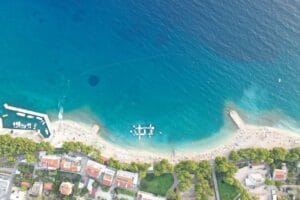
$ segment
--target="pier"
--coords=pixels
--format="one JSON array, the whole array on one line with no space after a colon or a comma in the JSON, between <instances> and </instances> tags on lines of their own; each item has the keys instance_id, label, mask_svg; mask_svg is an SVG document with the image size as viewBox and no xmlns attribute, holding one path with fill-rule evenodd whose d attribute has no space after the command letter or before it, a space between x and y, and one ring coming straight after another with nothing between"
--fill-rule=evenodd
<instances>
[{"instance_id":1,"label":"pier","mask_svg":"<svg viewBox=\"0 0 300 200\"><path fill-rule=\"evenodd\" d=\"M239 129L243 129L245 128L245 124L244 122L238 113L234 110L230 110L229 112L229 116L230 116L232 120L238 128Z\"/></svg>"},{"instance_id":2,"label":"pier","mask_svg":"<svg viewBox=\"0 0 300 200\"><path fill-rule=\"evenodd\" d=\"M25 109L12 106L11 106L6 103L3 106L5 110L3 115L1 119L2 125L3 128L12 129L33 130L35 130L39 132L44 139L48 139L51 138L52 134L51 122L47 114L40 113Z\"/></svg>"}]
</instances>

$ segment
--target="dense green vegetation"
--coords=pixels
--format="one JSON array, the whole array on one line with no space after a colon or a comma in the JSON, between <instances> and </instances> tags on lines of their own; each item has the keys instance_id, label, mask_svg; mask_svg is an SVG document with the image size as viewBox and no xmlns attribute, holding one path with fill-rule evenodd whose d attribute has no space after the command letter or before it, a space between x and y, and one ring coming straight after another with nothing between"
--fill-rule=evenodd
<instances>
[{"instance_id":1,"label":"dense green vegetation","mask_svg":"<svg viewBox=\"0 0 300 200\"><path fill-rule=\"evenodd\" d=\"M164 159L161 160L161 161L154 163L154 167L153 165L154 170L154 174L155 176L159 176L163 174L168 173L173 171L173 167L169 162L168 160Z\"/></svg>"},{"instance_id":2,"label":"dense green vegetation","mask_svg":"<svg viewBox=\"0 0 300 200\"><path fill-rule=\"evenodd\" d=\"M167 200L181 200L181 195L179 191L177 190L173 191L169 190L171 191L168 191L167 196Z\"/></svg>"},{"instance_id":3,"label":"dense green vegetation","mask_svg":"<svg viewBox=\"0 0 300 200\"><path fill-rule=\"evenodd\" d=\"M117 194L122 194L127 195L133 197L137 196L136 195L136 191L135 193L134 191L121 188L116 188L115 191Z\"/></svg>"},{"instance_id":4,"label":"dense green vegetation","mask_svg":"<svg viewBox=\"0 0 300 200\"><path fill-rule=\"evenodd\" d=\"M233 177L235 173L236 173L238 169L236 165L229 161L227 158L223 157L216 157L215 162L215 168L218 179L222 183L221 186L224 185L228 188L229 188L229 185L233 188L238 191L242 200L251 200L253 199L236 179ZM220 196L225 195L229 192L226 192L226 190L220 190ZM231 194L234 195L235 193ZM228 186L225 185L227 185L228 183ZM221 193L222 191L222 195Z\"/></svg>"},{"instance_id":5,"label":"dense green vegetation","mask_svg":"<svg viewBox=\"0 0 300 200\"><path fill-rule=\"evenodd\" d=\"M44 142L36 143L29 139L23 138L13 138L9 135L0 135L0 157L7 157L9 161L14 162L15 162L16 158L16 156L21 155L26 155L26 159L28 159L28 162L34 162L36 157L34 154L39 151L43 151L52 152L54 151L54 149L50 144L49 142Z\"/></svg>"},{"instance_id":6,"label":"dense green vegetation","mask_svg":"<svg viewBox=\"0 0 300 200\"><path fill-rule=\"evenodd\" d=\"M213 195L213 189L212 191L213 185L211 175L211 170L210 163L207 161L196 162L194 161L189 160L185 161L182 161L175 166L175 170L179 183L178 187L180 191L185 191L191 188L194 179L195 185L195 195L197 200L205 200L209 198L209 197Z\"/></svg>"},{"instance_id":7,"label":"dense green vegetation","mask_svg":"<svg viewBox=\"0 0 300 200\"><path fill-rule=\"evenodd\" d=\"M248 161L255 162L264 162L268 163L271 167L275 167L279 164L284 161L290 162L294 162L298 160L300 160L300 147L289 150L289 151L281 147L273 147L275 148L269 150L264 148L249 148L241 149L237 151L232 151L229 156L229 159L234 162Z\"/></svg>"},{"instance_id":8,"label":"dense green vegetation","mask_svg":"<svg viewBox=\"0 0 300 200\"><path fill-rule=\"evenodd\" d=\"M180 162L174 166L164 159L153 164L153 174L146 174L150 164L132 162L128 164L120 162L111 158L105 164L111 167L138 173L142 179L141 186L142 190L163 196L167 194L169 200L180 200L180 192L184 192L194 187L196 200L205 200L213 197L213 183L211 177L211 170L210 163L206 161L197 162L189 160ZM289 170L287 183L294 184L299 184L300 180L300 175L297 177L297 163L300 159L300 147L287 150L280 147L276 147L272 149L258 148L249 148L232 151L228 158L224 157L217 157L215 160L215 168L218 179L219 188L222 199L230 199L240 193L241 199L246 200L252 199L241 185L233 176L237 172L237 167L246 166L250 163L256 163L263 162L268 164L272 170L276 168L280 168L283 162L286 163ZM24 155L28 163L33 163L37 161L37 152L42 151L61 153L75 152L88 155L96 161L101 162L100 158L101 154L95 147L86 145L80 142L65 142L60 150L55 149L47 142L36 143L26 138L13 138L9 135L0 135L0 156L13 164L18 156ZM52 182L56 185L54 191L58 191L59 184L63 181L70 181L76 184L79 182L80 176L56 171L50 172L38 170L35 172L36 176L34 181L32 176L33 166L26 164L20 164L18 168L21 173L15 176L14 182L18 184L23 181L31 183L38 180L46 182ZM178 179L178 185L174 191L168 191L173 182L173 177L170 173L175 173ZM266 183L279 187L284 183L267 180ZM75 189L74 193L84 193L87 191L76 191ZM118 191L120 194L123 190Z\"/></svg>"},{"instance_id":9,"label":"dense green vegetation","mask_svg":"<svg viewBox=\"0 0 300 200\"><path fill-rule=\"evenodd\" d=\"M99 162L101 162L101 154L99 150L92 146L86 145L81 142L64 142L63 145L62 151L67 153L70 152L75 152L87 155L94 159L95 160Z\"/></svg>"},{"instance_id":10,"label":"dense green vegetation","mask_svg":"<svg viewBox=\"0 0 300 200\"><path fill-rule=\"evenodd\" d=\"M22 163L18 165L18 168L17 168L20 173L20 174L15 175L14 178L14 184L19 185L22 183L20 182L27 182L31 184L33 184L34 180L33 179L33 175L34 167L31 165L29 165L25 163Z\"/></svg>"},{"instance_id":11,"label":"dense green vegetation","mask_svg":"<svg viewBox=\"0 0 300 200\"><path fill-rule=\"evenodd\" d=\"M122 163L119 161L112 158L110 158L105 164L109 166L110 167L120 170L120 169L132 172L139 173L140 178L142 178L146 176L147 171L150 166L150 164L145 163L141 163L131 162L130 164L126 163Z\"/></svg>"},{"instance_id":12,"label":"dense green vegetation","mask_svg":"<svg viewBox=\"0 0 300 200\"><path fill-rule=\"evenodd\" d=\"M140 186L140 190L147 192L152 193L159 196L165 196L170 188L173 184L173 178L172 174L168 173L166 173L159 176L155 176L154 174L147 174L147 176L141 180Z\"/></svg>"},{"instance_id":13,"label":"dense green vegetation","mask_svg":"<svg viewBox=\"0 0 300 200\"><path fill-rule=\"evenodd\" d=\"M36 181L40 181L48 183L49 182L54 183L55 181L55 179L57 175L58 171L54 170L53 171L43 170L36 170L35 173L36 177Z\"/></svg>"}]
</instances>

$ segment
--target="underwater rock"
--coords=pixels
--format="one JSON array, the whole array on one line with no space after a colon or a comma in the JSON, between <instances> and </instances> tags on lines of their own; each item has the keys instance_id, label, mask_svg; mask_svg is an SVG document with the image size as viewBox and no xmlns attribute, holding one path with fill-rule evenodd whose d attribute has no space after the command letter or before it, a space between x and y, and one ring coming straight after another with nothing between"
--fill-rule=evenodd
<instances>
[{"instance_id":1,"label":"underwater rock","mask_svg":"<svg viewBox=\"0 0 300 200\"><path fill-rule=\"evenodd\" d=\"M88 82L90 86L94 87L98 85L99 81L99 77L95 75L90 75L88 79Z\"/></svg>"}]
</instances>

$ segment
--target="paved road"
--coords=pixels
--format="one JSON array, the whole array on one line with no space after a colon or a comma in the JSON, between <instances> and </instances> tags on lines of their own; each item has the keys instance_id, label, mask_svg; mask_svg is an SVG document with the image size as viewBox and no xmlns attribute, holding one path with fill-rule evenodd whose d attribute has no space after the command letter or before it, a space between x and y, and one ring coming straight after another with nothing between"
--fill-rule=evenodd
<instances>
[{"instance_id":1,"label":"paved road","mask_svg":"<svg viewBox=\"0 0 300 200\"><path fill-rule=\"evenodd\" d=\"M214 182L215 198L216 200L220 200L220 198L218 186L217 180L215 172L215 164L214 160L211 160L211 165L212 177Z\"/></svg>"},{"instance_id":2,"label":"paved road","mask_svg":"<svg viewBox=\"0 0 300 200\"><path fill-rule=\"evenodd\" d=\"M6 193L6 199L9 199L11 195L11 191L13 186L13 178L16 172L18 164L19 164L19 162L18 160L14 166L13 171L12 169L12 173L9 179L9 184L8 189Z\"/></svg>"}]
</instances>

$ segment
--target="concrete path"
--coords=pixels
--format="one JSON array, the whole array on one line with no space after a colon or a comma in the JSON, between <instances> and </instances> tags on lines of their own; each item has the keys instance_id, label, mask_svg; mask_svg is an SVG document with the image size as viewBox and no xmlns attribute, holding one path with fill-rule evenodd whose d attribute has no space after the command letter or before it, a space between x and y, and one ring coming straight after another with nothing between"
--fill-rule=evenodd
<instances>
[{"instance_id":1,"label":"concrete path","mask_svg":"<svg viewBox=\"0 0 300 200\"><path fill-rule=\"evenodd\" d=\"M179 182L178 181L177 176L175 172L172 173L173 177L173 184L169 190L170 191L174 191L174 190L178 185Z\"/></svg>"},{"instance_id":2,"label":"concrete path","mask_svg":"<svg viewBox=\"0 0 300 200\"><path fill-rule=\"evenodd\" d=\"M211 160L211 169L213 181L214 182L215 198L216 200L220 200L220 198L218 186L217 180L215 172L215 164L214 160Z\"/></svg>"}]
</instances>

